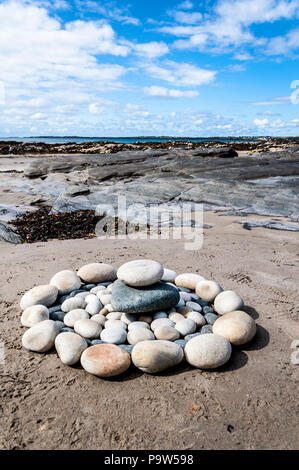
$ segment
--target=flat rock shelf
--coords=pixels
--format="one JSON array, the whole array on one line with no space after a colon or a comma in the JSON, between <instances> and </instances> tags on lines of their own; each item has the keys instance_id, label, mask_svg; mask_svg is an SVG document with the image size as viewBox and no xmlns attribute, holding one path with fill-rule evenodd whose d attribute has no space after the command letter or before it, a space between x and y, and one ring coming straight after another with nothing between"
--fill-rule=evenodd
<instances>
[{"instance_id":1,"label":"flat rock shelf","mask_svg":"<svg viewBox=\"0 0 299 470\"><path fill-rule=\"evenodd\" d=\"M117 270L111 265L97 262L83 266L76 272L67 269L53 274L49 283L34 287L24 294L20 302L22 311L21 322L26 329L21 342L25 349L39 353L46 353L54 348L63 364L72 366L78 363L89 373L102 378L118 376L127 371L132 365L149 374L156 374L175 367L183 361L199 369L212 370L221 367L230 360L233 346L242 345L252 340L256 332L256 325L252 317L242 310L244 303L241 297L233 290L226 290L214 280L208 280L195 273L178 273L162 266L159 262L140 258L124 264Z\"/></svg>"}]
</instances>

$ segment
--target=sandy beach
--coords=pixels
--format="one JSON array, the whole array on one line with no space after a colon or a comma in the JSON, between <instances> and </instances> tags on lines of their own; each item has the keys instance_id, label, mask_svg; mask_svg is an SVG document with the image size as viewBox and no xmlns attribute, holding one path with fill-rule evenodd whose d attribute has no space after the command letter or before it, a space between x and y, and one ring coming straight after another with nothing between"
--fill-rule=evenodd
<instances>
[{"instance_id":1,"label":"sandy beach","mask_svg":"<svg viewBox=\"0 0 299 470\"><path fill-rule=\"evenodd\" d=\"M296 233L258 228L248 231L236 222L241 219L236 216L220 216L207 211L204 215L204 223L212 225L211 229L204 231L204 247L198 251L185 251L182 241L166 240L83 240L51 241L44 243L13 245L1 242L0 251L2 268L0 334L5 350L5 364L0 366L0 449L242 449L294 449L298 447L298 423L296 419L298 366L291 362L291 342L299 338L298 313L296 307L298 279L298 237ZM22 348L21 339L24 329L20 324L19 301L23 293L34 285L47 283L53 274L62 269L78 269L81 265L94 261L111 263L117 267L134 258L148 258L157 260L178 272L198 272L207 278L216 279L227 289L235 289L244 298L247 312L256 320L258 327L256 338L246 346L235 348L229 363L212 373L196 370L184 362L179 367L156 376L145 374L132 367L122 376L106 380L87 374L79 366L65 367L54 352L46 355L29 352Z\"/></svg>"}]
</instances>

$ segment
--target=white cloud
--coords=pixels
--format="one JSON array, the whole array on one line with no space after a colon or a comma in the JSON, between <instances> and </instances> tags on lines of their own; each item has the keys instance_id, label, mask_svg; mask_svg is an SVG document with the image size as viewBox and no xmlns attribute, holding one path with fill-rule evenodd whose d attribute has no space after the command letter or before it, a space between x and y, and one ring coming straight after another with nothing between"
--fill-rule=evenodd
<instances>
[{"instance_id":1,"label":"white cloud","mask_svg":"<svg viewBox=\"0 0 299 470\"><path fill-rule=\"evenodd\" d=\"M253 122L254 122L254 124L258 127L265 127L268 123L269 122L267 118L261 119L256 118Z\"/></svg>"},{"instance_id":2,"label":"white cloud","mask_svg":"<svg viewBox=\"0 0 299 470\"><path fill-rule=\"evenodd\" d=\"M93 12L100 14L104 17L110 20L117 21L123 24L128 24L138 26L141 24L139 19L135 17L130 16L128 13L128 8L120 8L116 6L114 1L107 2L103 5L104 2L98 3L97 1L89 0L77 0L77 7L84 12L86 11Z\"/></svg>"},{"instance_id":3,"label":"white cloud","mask_svg":"<svg viewBox=\"0 0 299 470\"><path fill-rule=\"evenodd\" d=\"M177 22L184 24L189 24L193 25L202 20L202 14L199 12L191 12L175 11L171 13L173 14L172 15Z\"/></svg>"},{"instance_id":4,"label":"white cloud","mask_svg":"<svg viewBox=\"0 0 299 470\"><path fill-rule=\"evenodd\" d=\"M151 59L159 57L168 53L169 49L167 45L163 42L150 42L142 44L137 44L133 47L137 55Z\"/></svg>"},{"instance_id":5,"label":"white cloud","mask_svg":"<svg viewBox=\"0 0 299 470\"><path fill-rule=\"evenodd\" d=\"M145 68L150 75L155 78L161 80L166 81L177 86L199 86L205 84L211 83L215 78L217 71L206 70L190 64L182 63L177 63L172 61L168 61L162 66L153 64L145 65Z\"/></svg>"},{"instance_id":6,"label":"white cloud","mask_svg":"<svg viewBox=\"0 0 299 470\"><path fill-rule=\"evenodd\" d=\"M285 96L281 97L278 97L270 99L271 100L253 102L251 103L252 105L263 106L279 105L288 104L291 102L291 96Z\"/></svg>"},{"instance_id":7,"label":"white cloud","mask_svg":"<svg viewBox=\"0 0 299 470\"><path fill-rule=\"evenodd\" d=\"M178 9L181 10L189 10L193 8L193 3L192 3L188 0L185 1L178 5Z\"/></svg>"},{"instance_id":8,"label":"white cloud","mask_svg":"<svg viewBox=\"0 0 299 470\"><path fill-rule=\"evenodd\" d=\"M145 87L144 89L144 93L150 96L158 97L183 98L190 98L194 97L199 96L199 92L195 90L188 90L184 91L173 89L168 89L164 87L156 86L153 86L149 87Z\"/></svg>"}]
</instances>

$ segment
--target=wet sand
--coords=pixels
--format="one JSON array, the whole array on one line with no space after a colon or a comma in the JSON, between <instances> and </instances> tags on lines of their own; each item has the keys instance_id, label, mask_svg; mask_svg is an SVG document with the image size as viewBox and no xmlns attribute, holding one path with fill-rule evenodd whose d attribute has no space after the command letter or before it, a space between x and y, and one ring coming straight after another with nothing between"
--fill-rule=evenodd
<instances>
[{"instance_id":1,"label":"wet sand","mask_svg":"<svg viewBox=\"0 0 299 470\"><path fill-rule=\"evenodd\" d=\"M0 449L293 449L298 448L298 423L295 410L298 405L298 366L291 363L291 342L299 337L298 312L296 308L298 280L298 234L257 228L248 231L233 221L245 219L232 216L224 217L208 212L204 214L204 222L213 226L205 232L203 249L196 251L185 251L182 241L164 240L72 240L20 245L0 244L2 279L0 287L0 337L5 346L5 364L0 366ZM78 366L73 368L62 365L54 351L46 355L28 352L21 347L21 339L24 329L20 323L19 299L24 292L35 285L47 283L53 274L62 269L76 269L86 263L95 261L111 263L117 267L130 259L139 257L155 259L179 272L197 272L209 279L216 279L227 289L235 289L244 298L247 310L258 323L258 331L254 340L245 347L234 348L232 357L227 365L214 372L196 370L183 363L180 367L156 376L144 374L132 367L125 375L104 381L88 374Z\"/></svg>"}]
</instances>

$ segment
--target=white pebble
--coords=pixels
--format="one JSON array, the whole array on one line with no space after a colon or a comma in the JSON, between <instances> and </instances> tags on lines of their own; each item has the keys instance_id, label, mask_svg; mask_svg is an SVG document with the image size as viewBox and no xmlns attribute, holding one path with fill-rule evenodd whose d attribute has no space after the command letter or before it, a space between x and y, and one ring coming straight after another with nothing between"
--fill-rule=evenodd
<instances>
[{"instance_id":1,"label":"white pebble","mask_svg":"<svg viewBox=\"0 0 299 470\"><path fill-rule=\"evenodd\" d=\"M184 336L194 333L196 330L196 324L193 320L186 318L183 319L175 324L175 327L183 337Z\"/></svg>"},{"instance_id":2,"label":"white pebble","mask_svg":"<svg viewBox=\"0 0 299 470\"><path fill-rule=\"evenodd\" d=\"M23 313L21 317L21 321L22 325L29 328L35 325L36 324L49 319L49 312L48 308L42 305L36 305L34 306L28 307Z\"/></svg>"},{"instance_id":3,"label":"white pebble","mask_svg":"<svg viewBox=\"0 0 299 470\"><path fill-rule=\"evenodd\" d=\"M64 316L64 320L63 320L66 326L73 328L75 324L76 321L80 319L89 319L89 315L85 310L81 309L75 309L69 312Z\"/></svg>"},{"instance_id":4,"label":"white pebble","mask_svg":"<svg viewBox=\"0 0 299 470\"><path fill-rule=\"evenodd\" d=\"M89 319L80 319L75 322L74 327L75 332L87 339L95 339L99 337L102 330L102 326L99 323Z\"/></svg>"}]
</instances>

